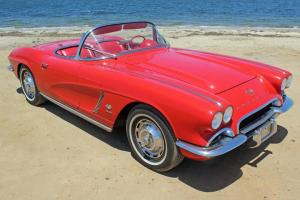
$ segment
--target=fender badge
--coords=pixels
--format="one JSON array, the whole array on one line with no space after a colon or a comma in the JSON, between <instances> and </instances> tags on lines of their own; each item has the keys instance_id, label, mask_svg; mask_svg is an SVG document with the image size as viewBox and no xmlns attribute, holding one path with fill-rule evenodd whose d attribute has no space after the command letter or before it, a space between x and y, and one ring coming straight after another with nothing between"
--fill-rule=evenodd
<instances>
[{"instance_id":1,"label":"fender badge","mask_svg":"<svg viewBox=\"0 0 300 200\"><path fill-rule=\"evenodd\" d=\"M112 105L110 104L106 104L105 106L106 112L111 113L112 113Z\"/></svg>"}]
</instances>

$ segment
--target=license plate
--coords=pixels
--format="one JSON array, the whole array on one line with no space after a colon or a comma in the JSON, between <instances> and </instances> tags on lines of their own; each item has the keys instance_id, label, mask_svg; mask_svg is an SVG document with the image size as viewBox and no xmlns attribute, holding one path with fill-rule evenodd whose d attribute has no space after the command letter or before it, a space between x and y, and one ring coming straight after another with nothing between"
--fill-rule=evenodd
<instances>
[{"instance_id":1,"label":"license plate","mask_svg":"<svg viewBox=\"0 0 300 200\"><path fill-rule=\"evenodd\" d=\"M272 136L277 130L277 126L276 122L267 122L262 126L254 131L253 139L256 143L257 144L253 147L258 147L262 143Z\"/></svg>"},{"instance_id":2,"label":"license plate","mask_svg":"<svg viewBox=\"0 0 300 200\"><path fill-rule=\"evenodd\" d=\"M271 123L267 123L266 125L258 129L258 132L263 140L265 138L270 135L268 134L271 134Z\"/></svg>"}]
</instances>

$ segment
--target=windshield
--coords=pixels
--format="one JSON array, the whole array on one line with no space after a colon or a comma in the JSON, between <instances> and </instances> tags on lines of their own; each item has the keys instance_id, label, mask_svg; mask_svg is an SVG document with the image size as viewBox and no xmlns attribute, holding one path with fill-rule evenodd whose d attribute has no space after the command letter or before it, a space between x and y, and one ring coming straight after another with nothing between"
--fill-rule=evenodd
<instances>
[{"instance_id":1,"label":"windshield","mask_svg":"<svg viewBox=\"0 0 300 200\"><path fill-rule=\"evenodd\" d=\"M150 48L167 46L165 39L160 35L153 24L146 22L135 22L129 23L104 26L92 30L88 35L84 35L85 39L81 48L80 53L80 57L84 59L101 59L109 57L116 57L121 54L139 51Z\"/></svg>"}]
</instances>

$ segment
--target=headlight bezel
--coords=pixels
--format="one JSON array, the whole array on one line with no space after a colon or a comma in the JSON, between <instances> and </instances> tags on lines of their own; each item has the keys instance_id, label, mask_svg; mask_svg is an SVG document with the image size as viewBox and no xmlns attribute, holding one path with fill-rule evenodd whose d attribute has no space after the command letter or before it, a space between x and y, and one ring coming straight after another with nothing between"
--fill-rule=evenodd
<instances>
[{"instance_id":1,"label":"headlight bezel","mask_svg":"<svg viewBox=\"0 0 300 200\"><path fill-rule=\"evenodd\" d=\"M211 122L211 125L212 129L216 130L217 129L221 126L223 119L223 113L219 111L215 113Z\"/></svg>"},{"instance_id":2,"label":"headlight bezel","mask_svg":"<svg viewBox=\"0 0 300 200\"><path fill-rule=\"evenodd\" d=\"M281 91L285 90L287 85L287 80L288 79L284 78L281 83L281 87L280 85L281 89Z\"/></svg>"},{"instance_id":3,"label":"headlight bezel","mask_svg":"<svg viewBox=\"0 0 300 200\"><path fill-rule=\"evenodd\" d=\"M286 88L290 88L292 83L293 77L291 74L287 79L286 84Z\"/></svg>"},{"instance_id":4,"label":"headlight bezel","mask_svg":"<svg viewBox=\"0 0 300 200\"><path fill-rule=\"evenodd\" d=\"M280 88L282 92L283 91L288 88L290 88L292 84L293 76L292 75L288 76L288 77L283 79L281 83L281 84Z\"/></svg>"},{"instance_id":5,"label":"headlight bezel","mask_svg":"<svg viewBox=\"0 0 300 200\"><path fill-rule=\"evenodd\" d=\"M223 122L226 124L230 122L232 118L233 112L233 107L232 106L228 106L225 110L223 116Z\"/></svg>"}]
</instances>

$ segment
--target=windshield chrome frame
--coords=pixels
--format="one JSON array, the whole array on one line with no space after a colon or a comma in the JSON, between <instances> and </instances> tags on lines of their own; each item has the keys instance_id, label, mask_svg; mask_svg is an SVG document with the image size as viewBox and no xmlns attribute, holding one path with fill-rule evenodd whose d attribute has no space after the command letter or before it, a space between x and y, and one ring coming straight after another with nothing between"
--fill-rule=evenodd
<instances>
[{"instance_id":1,"label":"windshield chrome frame","mask_svg":"<svg viewBox=\"0 0 300 200\"><path fill-rule=\"evenodd\" d=\"M100 60L111 58L115 59L119 56L125 54L133 53L146 50L163 47L167 47L168 48L170 47L168 42L165 39L158 31L155 24L151 22L147 21L134 21L132 22L114 23L115 24L104 25L93 28L83 34L79 43L77 52L74 58L74 59L79 60L91 61ZM155 33L155 37L159 36L160 37L163 39L166 44L164 45L160 44L154 47L151 47L142 49L134 50L127 52L116 54L112 54L112 56L104 56L96 58L81 58L80 56L81 50L86 39L93 31L99 28L103 28L108 26L121 25L130 24L133 23L147 23L152 25Z\"/></svg>"}]
</instances>

